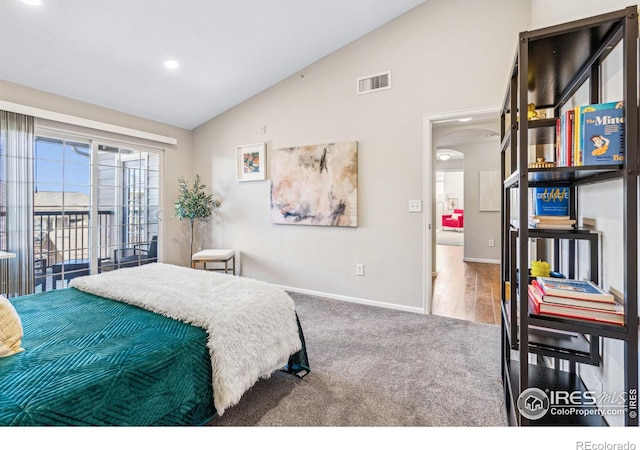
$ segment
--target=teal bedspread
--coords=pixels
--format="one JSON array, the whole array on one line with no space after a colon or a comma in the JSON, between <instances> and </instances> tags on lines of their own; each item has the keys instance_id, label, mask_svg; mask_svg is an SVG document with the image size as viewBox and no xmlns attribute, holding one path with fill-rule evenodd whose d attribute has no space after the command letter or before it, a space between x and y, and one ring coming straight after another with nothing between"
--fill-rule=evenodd
<instances>
[{"instance_id":1,"label":"teal bedspread","mask_svg":"<svg viewBox=\"0 0 640 450\"><path fill-rule=\"evenodd\" d=\"M23 346L26 352L0 359L0 425L125 425L136 426L159 425L190 425L206 423L215 416L211 377L211 361L207 347L207 335L204 330L133 306L68 288L11 299L21 318L24 330ZM288 367L294 372L309 371L306 352L304 348L290 359Z\"/></svg>"}]
</instances>

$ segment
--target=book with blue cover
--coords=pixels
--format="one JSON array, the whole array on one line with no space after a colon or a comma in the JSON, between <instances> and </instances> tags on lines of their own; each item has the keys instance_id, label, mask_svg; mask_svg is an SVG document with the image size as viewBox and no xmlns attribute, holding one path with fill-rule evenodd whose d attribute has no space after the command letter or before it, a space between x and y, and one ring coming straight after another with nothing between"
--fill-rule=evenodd
<instances>
[{"instance_id":1,"label":"book with blue cover","mask_svg":"<svg viewBox=\"0 0 640 450\"><path fill-rule=\"evenodd\" d=\"M585 110L582 114L582 159L583 165L613 165L622 164L624 159L624 109L621 102L596 105L601 107Z\"/></svg>"},{"instance_id":2,"label":"book with blue cover","mask_svg":"<svg viewBox=\"0 0 640 450\"><path fill-rule=\"evenodd\" d=\"M534 215L539 216L569 216L569 187L556 187L548 188L534 188L533 190L535 211Z\"/></svg>"},{"instance_id":3,"label":"book with blue cover","mask_svg":"<svg viewBox=\"0 0 640 450\"><path fill-rule=\"evenodd\" d=\"M606 301L613 302L614 298L612 294L606 292L594 283L586 280L568 279L561 279L546 277L536 277L537 281L544 292L544 295L548 295L578 299L600 301Z\"/></svg>"}]
</instances>

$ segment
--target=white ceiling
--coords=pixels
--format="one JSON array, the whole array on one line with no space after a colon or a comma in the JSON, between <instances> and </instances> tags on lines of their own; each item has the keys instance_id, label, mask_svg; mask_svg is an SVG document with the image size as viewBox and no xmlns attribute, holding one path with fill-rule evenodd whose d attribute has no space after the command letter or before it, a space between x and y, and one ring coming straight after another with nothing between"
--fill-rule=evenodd
<instances>
[{"instance_id":1,"label":"white ceiling","mask_svg":"<svg viewBox=\"0 0 640 450\"><path fill-rule=\"evenodd\" d=\"M188 129L192 129L388 22L427 0L42 0L42 6L27 6L19 0L0 0L0 79ZM164 68L163 63L168 57L180 61L181 67L173 72Z\"/></svg>"}]
</instances>

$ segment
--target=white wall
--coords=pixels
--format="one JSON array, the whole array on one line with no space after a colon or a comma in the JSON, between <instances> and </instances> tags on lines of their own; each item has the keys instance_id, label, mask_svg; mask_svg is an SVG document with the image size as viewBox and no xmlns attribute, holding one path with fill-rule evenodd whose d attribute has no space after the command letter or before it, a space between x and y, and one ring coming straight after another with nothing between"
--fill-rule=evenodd
<instances>
[{"instance_id":1,"label":"white wall","mask_svg":"<svg viewBox=\"0 0 640 450\"><path fill-rule=\"evenodd\" d=\"M194 130L194 168L224 196L222 219L212 230L212 241L219 246L235 248L240 251L243 275L293 287L386 304L406 309L422 310L424 274L423 255L424 215L408 212L408 200L423 199L423 116L437 113L491 107L501 104L510 66L514 57L518 32L529 27L529 1L487 0L480 7L465 0L430 0L409 13L325 58L224 114ZM269 149L342 140L357 140L359 144L359 226L355 229L272 225L269 221L269 182L235 183L235 146L265 140ZM392 90L361 96L355 94L355 78L388 70L392 71ZM355 263L365 264L365 277L355 277ZM267 134L259 134L264 125Z\"/></svg>"},{"instance_id":2,"label":"white wall","mask_svg":"<svg viewBox=\"0 0 640 450\"><path fill-rule=\"evenodd\" d=\"M456 209L464 209L464 194L465 196L464 187L464 171L446 171L444 174L444 204L445 214L450 214L454 211L448 207L447 199L451 198L456 198L458 202Z\"/></svg>"},{"instance_id":3,"label":"white wall","mask_svg":"<svg viewBox=\"0 0 640 450\"><path fill-rule=\"evenodd\" d=\"M165 227L165 236L163 252L165 262L176 264L187 265L190 259L187 229L186 224L171 218L174 212L173 203L178 196L177 179L181 176L190 177L192 173L192 135L191 131L152 121L56 95L51 94L0 80L0 100L98 121L153 133L177 138L177 146L157 144L165 148L164 195L163 216Z\"/></svg>"}]
</instances>

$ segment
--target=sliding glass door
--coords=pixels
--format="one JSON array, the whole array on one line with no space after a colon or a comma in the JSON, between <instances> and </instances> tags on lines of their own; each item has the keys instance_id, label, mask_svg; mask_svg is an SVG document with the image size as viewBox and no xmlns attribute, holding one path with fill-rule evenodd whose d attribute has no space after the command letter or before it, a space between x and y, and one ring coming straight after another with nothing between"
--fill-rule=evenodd
<instances>
[{"instance_id":1,"label":"sliding glass door","mask_svg":"<svg viewBox=\"0 0 640 450\"><path fill-rule=\"evenodd\" d=\"M95 170L97 182L97 213L108 216L110 220L102 220L98 226L98 247L100 256L97 262L97 268L99 272L134 266L158 261L158 243L160 231L159 215L161 195L160 186L161 154L122 147L99 144L97 148L97 162Z\"/></svg>"},{"instance_id":2,"label":"sliding glass door","mask_svg":"<svg viewBox=\"0 0 640 450\"><path fill-rule=\"evenodd\" d=\"M36 292L66 287L70 280L78 276L129 267L157 261L160 230L158 214L160 206L160 179L162 154L130 147L73 139L40 136L36 139L34 163L34 275Z\"/></svg>"},{"instance_id":3,"label":"sliding glass door","mask_svg":"<svg viewBox=\"0 0 640 450\"><path fill-rule=\"evenodd\" d=\"M90 243L91 155L90 143L43 137L36 137L34 164L34 208L33 215L35 291L42 291L63 287L72 277L89 274Z\"/></svg>"}]
</instances>

